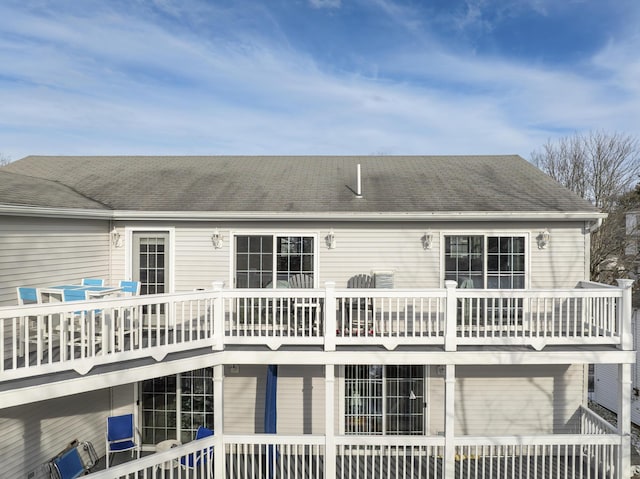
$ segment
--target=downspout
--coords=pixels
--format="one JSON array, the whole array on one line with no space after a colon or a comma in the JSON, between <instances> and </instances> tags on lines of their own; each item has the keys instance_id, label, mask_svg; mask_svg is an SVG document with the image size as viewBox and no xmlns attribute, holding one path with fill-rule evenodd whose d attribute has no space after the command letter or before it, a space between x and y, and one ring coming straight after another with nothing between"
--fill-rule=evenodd
<instances>
[{"instance_id":1,"label":"downspout","mask_svg":"<svg viewBox=\"0 0 640 479\"><path fill-rule=\"evenodd\" d=\"M603 218L599 218L594 221L592 221L590 225L587 228L588 233L593 233L597 231L601 226L603 221Z\"/></svg>"},{"instance_id":2,"label":"downspout","mask_svg":"<svg viewBox=\"0 0 640 479\"><path fill-rule=\"evenodd\" d=\"M596 218L598 219L588 222L585 226L585 270L588 276L588 280L591 281L591 234L595 233L601 226L603 222L603 218Z\"/></svg>"}]
</instances>

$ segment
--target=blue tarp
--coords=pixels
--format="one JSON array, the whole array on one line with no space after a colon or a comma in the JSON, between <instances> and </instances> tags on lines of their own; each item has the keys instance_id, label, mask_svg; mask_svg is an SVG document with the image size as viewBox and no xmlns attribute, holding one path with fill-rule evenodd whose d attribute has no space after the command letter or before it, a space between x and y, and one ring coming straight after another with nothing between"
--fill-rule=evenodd
<instances>
[{"instance_id":1,"label":"blue tarp","mask_svg":"<svg viewBox=\"0 0 640 479\"><path fill-rule=\"evenodd\" d=\"M268 365L267 370L267 378L265 400L264 423L264 432L276 434L277 418L277 389L278 367L277 365Z\"/></svg>"},{"instance_id":2,"label":"blue tarp","mask_svg":"<svg viewBox=\"0 0 640 479\"><path fill-rule=\"evenodd\" d=\"M264 432L268 434L275 434L277 431L277 389L278 365L268 365L267 370L267 379L265 397L264 426ZM271 479L274 477L275 465L278 453L276 451L274 456L274 445L269 445L267 450L268 458L268 478Z\"/></svg>"}]
</instances>

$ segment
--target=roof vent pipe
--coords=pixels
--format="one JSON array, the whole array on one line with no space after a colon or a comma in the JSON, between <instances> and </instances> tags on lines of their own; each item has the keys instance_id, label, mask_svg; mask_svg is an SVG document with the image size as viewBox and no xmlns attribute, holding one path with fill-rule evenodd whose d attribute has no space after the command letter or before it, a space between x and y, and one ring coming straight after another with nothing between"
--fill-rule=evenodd
<instances>
[{"instance_id":1,"label":"roof vent pipe","mask_svg":"<svg viewBox=\"0 0 640 479\"><path fill-rule=\"evenodd\" d=\"M356 197L358 198L362 198L362 192L361 171L361 165L357 163L356 176Z\"/></svg>"}]
</instances>

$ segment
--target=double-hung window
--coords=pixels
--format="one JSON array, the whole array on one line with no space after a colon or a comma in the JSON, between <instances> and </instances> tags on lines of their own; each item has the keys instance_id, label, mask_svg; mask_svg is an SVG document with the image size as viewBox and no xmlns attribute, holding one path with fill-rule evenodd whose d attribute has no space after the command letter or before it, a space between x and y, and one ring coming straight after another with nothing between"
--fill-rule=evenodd
<instances>
[{"instance_id":1,"label":"double-hung window","mask_svg":"<svg viewBox=\"0 0 640 479\"><path fill-rule=\"evenodd\" d=\"M515 289L524 289L526 276L525 265L525 236L491 235L452 235L445 237L445 254L444 263L446 280L455 280L460 288Z\"/></svg>"},{"instance_id":2,"label":"double-hung window","mask_svg":"<svg viewBox=\"0 0 640 479\"><path fill-rule=\"evenodd\" d=\"M235 284L237 288L264 288L287 287L291 277L295 275L307 275L315 280L315 242L312 236L260 235L236 235L235 240L236 253L235 258L236 271L235 276Z\"/></svg>"},{"instance_id":3,"label":"double-hung window","mask_svg":"<svg viewBox=\"0 0 640 479\"><path fill-rule=\"evenodd\" d=\"M446 235L444 257L445 280L455 280L460 288L499 289L524 289L526 285L526 244L524 235ZM476 299L460 303L460 313L465 318L503 320L520 319L522 311L522 299L494 299L487 302Z\"/></svg>"}]
</instances>

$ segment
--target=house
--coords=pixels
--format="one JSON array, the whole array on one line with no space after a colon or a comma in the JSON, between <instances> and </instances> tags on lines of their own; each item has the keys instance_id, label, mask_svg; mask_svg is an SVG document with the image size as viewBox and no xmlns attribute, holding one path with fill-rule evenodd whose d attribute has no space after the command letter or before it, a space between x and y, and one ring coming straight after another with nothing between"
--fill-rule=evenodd
<instances>
[{"instance_id":1,"label":"house","mask_svg":"<svg viewBox=\"0 0 640 479\"><path fill-rule=\"evenodd\" d=\"M281 477L502 477L629 477L630 371L635 358L631 332L631 281L613 287L588 282L590 233L605 216L518 156L332 157L53 157L31 156L0 168L0 315L4 361L0 373L0 463L8 477L36 476L38 467L72 439L91 441L103 457L106 417L133 411L144 452L153 453L92 475L96 477L132 477L184 458L187 453L215 451L208 465L216 478ZM620 419L617 429L587 409L588 364L612 364L618 371ZM54 301L55 285L78 282L84 277L102 278L112 286L125 279L142 282L142 294L69 303ZM18 286L36 287L50 302L16 306ZM191 441L200 424L216 431L210 438ZM164 452L152 452L166 439L177 439L183 444Z\"/></svg>"},{"instance_id":2,"label":"house","mask_svg":"<svg viewBox=\"0 0 640 479\"><path fill-rule=\"evenodd\" d=\"M618 372L616 366L609 364L595 364L594 369L594 377L593 400L612 411L617 412L619 407L617 390L615 386L618 382ZM640 232L638 228L640 216L640 212L636 210L625 213L626 244L625 249L626 257L624 263L627 269L632 271L632 277L637 277L638 271L638 261ZM640 426L640 365L637 357L632 365L631 390L632 390L630 415L632 423ZM632 313L633 348L635 351L640 343L640 299L636 293L633 298Z\"/></svg>"}]
</instances>

